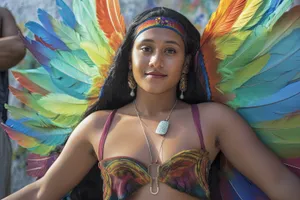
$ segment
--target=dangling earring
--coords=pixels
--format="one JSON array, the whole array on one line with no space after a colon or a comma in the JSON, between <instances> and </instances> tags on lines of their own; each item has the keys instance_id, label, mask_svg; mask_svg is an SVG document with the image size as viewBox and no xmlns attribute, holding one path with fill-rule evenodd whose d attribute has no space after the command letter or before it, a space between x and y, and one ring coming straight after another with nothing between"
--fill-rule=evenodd
<instances>
[{"instance_id":1,"label":"dangling earring","mask_svg":"<svg viewBox=\"0 0 300 200\"><path fill-rule=\"evenodd\" d=\"M134 79L132 71L130 70L128 73L128 83L130 90L131 88L130 96L133 97L135 96L135 90L137 86L137 85Z\"/></svg>"},{"instance_id":2,"label":"dangling earring","mask_svg":"<svg viewBox=\"0 0 300 200\"><path fill-rule=\"evenodd\" d=\"M184 92L188 91L187 90L187 74L183 73L182 73L180 81L179 88L181 92L180 99L184 99Z\"/></svg>"},{"instance_id":3,"label":"dangling earring","mask_svg":"<svg viewBox=\"0 0 300 200\"><path fill-rule=\"evenodd\" d=\"M180 99L184 99L184 92L188 91L187 90L187 76L189 69L189 64L191 57L192 56L187 56L183 71L181 77L179 85L179 88L181 92L180 97Z\"/></svg>"}]
</instances>

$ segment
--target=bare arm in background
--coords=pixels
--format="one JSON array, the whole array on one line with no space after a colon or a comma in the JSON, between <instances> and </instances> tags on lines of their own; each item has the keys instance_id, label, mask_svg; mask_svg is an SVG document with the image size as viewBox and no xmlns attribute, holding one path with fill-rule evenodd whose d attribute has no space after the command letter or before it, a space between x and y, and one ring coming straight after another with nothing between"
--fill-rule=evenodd
<instances>
[{"instance_id":1,"label":"bare arm in background","mask_svg":"<svg viewBox=\"0 0 300 200\"><path fill-rule=\"evenodd\" d=\"M4 71L16 65L22 60L25 55L25 47L22 41L18 35L18 28L16 24L15 20L11 13L6 9L4 8L0 8L0 71Z\"/></svg>"}]
</instances>

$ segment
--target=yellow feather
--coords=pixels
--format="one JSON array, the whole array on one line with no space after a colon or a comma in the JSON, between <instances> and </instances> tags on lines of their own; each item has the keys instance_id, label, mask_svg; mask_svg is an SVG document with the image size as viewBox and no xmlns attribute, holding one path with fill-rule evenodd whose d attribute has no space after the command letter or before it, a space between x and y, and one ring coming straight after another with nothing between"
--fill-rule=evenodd
<instances>
[{"instance_id":1,"label":"yellow feather","mask_svg":"<svg viewBox=\"0 0 300 200\"><path fill-rule=\"evenodd\" d=\"M111 63L111 58L112 56L109 50L105 47L98 46L98 45L93 43L87 42L82 42L80 45L82 49L84 49L93 62L99 67L102 65L106 65Z\"/></svg>"},{"instance_id":2,"label":"yellow feather","mask_svg":"<svg viewBox=\"0 0 300 200\"><path fill-rule=\"evenodd\" d=\"M247 1L247 3L243 11L234 24L232 28L232 32L240 30L254 17L256 12L262 4L263 2L263 0L254 0L252 1Z\"/></svg>"},{"instance_id":3,"label":"yellow feather","mask_svg":"<svg viewBox=\"0 0 300 200\"><path fill-rule=\"evenodd\" d=\"M251 31L245 31L243 32L238 32L227 34L224 36L217 38L216 37L215 43L217 55L217 58L223 60L228 56L234 55L235 53L241 46L246 40L251 33Z\"/></svg>"},{"instance_id":4,"label":"yellow feather","mask_svg":"<svg viewBox=\"0 0 300 200\"><path fill-rule=\"evenodd\" d=\"M258 128L282 129L299 128L300 130L300 113L297 114L285 117L281 119L272 121L263 122L255 124L253 124L253 127Z\"/></svg>"},{"instance_id":5,"label":"yellow feather","mask_svg":"<svg viewBox=\"0 0 300 200\"><path fill-rule=\"evenodd\" d=\"M88 106L88 101L84 100L80 100L68 95L64 94L51 94L41 98L38 102L39 103L46 109L49 108L52 112L69 116L78 115L80 116L87 110Z\"/></svg>"}]
</instances>

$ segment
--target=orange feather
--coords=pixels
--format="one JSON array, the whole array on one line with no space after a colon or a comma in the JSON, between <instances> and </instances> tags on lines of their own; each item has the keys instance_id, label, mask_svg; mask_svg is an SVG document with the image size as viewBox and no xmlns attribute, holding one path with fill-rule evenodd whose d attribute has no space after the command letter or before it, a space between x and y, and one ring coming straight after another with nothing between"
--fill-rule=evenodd
<instances>
[{"instance_id":1,"label":"orange feather","mask_svg":"<svg viewBox=\"0 0 300 200\"><path fill-rule=\"evenodd\" d=\"M12 73L15 78L20 84L31 92L33 93L37 93L42 95L45 96L48 94L49 94L49 92L30 80L20 73L16 71L12 71Z\"/></svg>"},{"instance_id":2,"label":"orange feather","mask_svg":"<svg viewBox=\"0 0 300 200\"><path fill-rule=\"evenodd\" d=\"M216 12L212 15L211 19L205 29L202 38L201 42L201 46L208 40L214 37L216 37L224 35L230 32L233 25L234 24L245 7L247 0L243 0L231 1L222 0L220 3L218 8Z\"/></svg>"},{"instance_id":3,"label":"orange feather","mask_svg":"<svg viewBox=\"0 0 300 200\"><path fill-rule=\"evenodd\" d=\"M100 27L105 34L108 39L110 39L113 33L117 32L123 34L121 35L125 35L125 24L123 16L121 15L119 2L116 0L97 0L96 3L96 7L98 22Z\"/></svg>"},{"instance_id":4,"label":"orange feather","mask_svg":"<svg viewBox=\"0 0 300 200\"><path fill-rule=\"evenodd\" d=\"M108 7L111 14L110 13L112 23L113 23L116 30L116 32L121 33L119 34L125 35L126 26L124 20L123 15L122 17L121 12L119 2L118 0L107 0L108 4L109 7Z\"/></svg>"},{"instance_id":5,"label":"orange feather","mask_svg":"<svg viewBox=\"0 0 300 200\"><path fill-rule=\"evenodd\" d=\"M217 69L219 61L216 57L215 54L215 47L212 41L207 41L201 48L203 55L205 65L206 69L209 79L209 85L213 99L214 101L219 96L221 96L220 92L219 92L215 86L216 86L216 84L220 82L221 78L222 77L218 74Z\"/></svg>"},{"instance_id":6,"label":"orange feather","mask_svg":"<svg viewBox=\"0 0 300 200\"><path fill-rule=\"evenodd\" d=\"M28 104L28 99L23 93L23 92L11 86L9 86L9 89L12 94L19 100L26 105Z\"/></svg>"}]
</instances>

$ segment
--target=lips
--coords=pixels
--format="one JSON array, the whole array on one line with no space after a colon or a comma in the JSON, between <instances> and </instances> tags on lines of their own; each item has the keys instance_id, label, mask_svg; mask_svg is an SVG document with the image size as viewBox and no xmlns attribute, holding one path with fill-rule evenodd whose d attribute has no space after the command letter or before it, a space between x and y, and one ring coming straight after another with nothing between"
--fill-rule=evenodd
<instances>
[{"instance_id":1,"label":"lips","mask_svg":"<svg viewBox=\"0 0 300 200\"><path fill-rule=\"evenodd\" d=\"M149 76L158 78L162 78L168 76L159 72L148 72L144 74L147 76Z\"/></svg>"}]
</instances>

